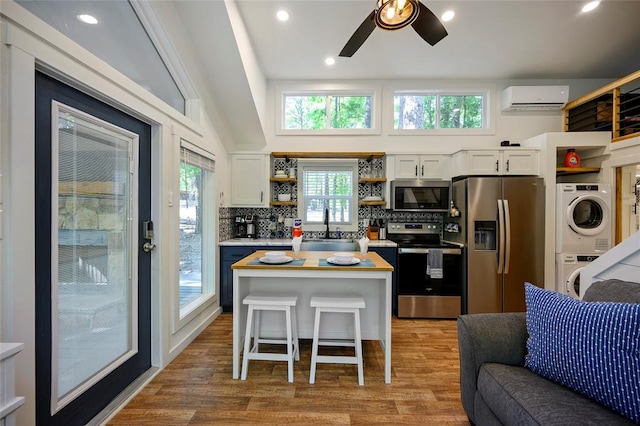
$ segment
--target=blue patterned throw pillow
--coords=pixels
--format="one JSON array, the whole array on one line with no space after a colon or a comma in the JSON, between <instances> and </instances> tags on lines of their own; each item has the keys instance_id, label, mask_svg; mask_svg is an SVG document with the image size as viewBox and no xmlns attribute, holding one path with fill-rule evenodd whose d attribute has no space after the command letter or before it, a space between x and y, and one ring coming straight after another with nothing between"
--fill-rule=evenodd
<instances>
[{"instance_id":1,"label":"blue patterned throw pillow","mask_svg":"<svg viewBox=\"0 0 640 426\"><path fill-rule=\"evenodd\" d=\"M635 422L640 424L640 304L603 302L584 302L555 292L542 289L525 282L525 294L527 310L527 327L529 334L527 345L526 366L535 373L570 388L599 402Z\"/></svg>"}]
</instances>

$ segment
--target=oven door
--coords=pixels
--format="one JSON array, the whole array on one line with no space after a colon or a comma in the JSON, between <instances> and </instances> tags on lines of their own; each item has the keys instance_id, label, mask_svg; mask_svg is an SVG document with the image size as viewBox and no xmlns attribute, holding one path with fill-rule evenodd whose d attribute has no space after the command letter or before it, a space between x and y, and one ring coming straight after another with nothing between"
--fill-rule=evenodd
<instances>
[{"instance_id":1,"label":"oven door","mask_svg":"<svg viewBox=\"0 0 640 426\"><path fill-rule=\"evenodd\" d=\"M397 278L398 294L398 318L444 318L455 319L461 312L462 274L462 250L458 248L449 248L443 249L442 267L442 278L435 278L427 273L429 248L399 248L398 253Z\"/></svg>"},{"instance_id":2,"label":"oven door","mask_svg":"<svg viewBox=\"0 0 640 426\"><path fill-rule=\"evenodd\" d=\"M443 271L442 278L433 278L427 274L428 256L430 248L399 248L398 253L398 295L430 295L461 296L461 249L457 248L452 248L442 249L443 253Z\"/></svg>"}]
</instances>

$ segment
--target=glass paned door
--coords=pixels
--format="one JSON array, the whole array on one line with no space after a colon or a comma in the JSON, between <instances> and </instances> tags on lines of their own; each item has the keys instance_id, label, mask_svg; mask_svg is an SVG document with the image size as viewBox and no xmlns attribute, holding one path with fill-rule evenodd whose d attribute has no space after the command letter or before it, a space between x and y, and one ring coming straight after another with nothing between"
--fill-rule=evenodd
<instances>
[{"instance_id":1,"label":"glass paned door","mask_svg":"<svg viewBox=\"0 0 640 426\"><path fill-rule=\"evenodd\" d=\"M137 216L132 200L137 199L136 170L137 135L58 103L54 103L54 121L58 128L53 132L52 179L54 193L58 197L52 197L52 222L59 224L54 229L51 265L58 271L51 276L58 282L52 282L52 411L56 411L121 364L137 351L136 327L131 327L132 318L137 318L137 299L135 278L130 271L136 269L133 243L136 225L131 219Z\"/></svg>"},{"instance_id":2,"label":"glass paned door","mask_svg":"<svg viewBox=\"0 0 640 426\"><path fill-rule=\"evenodd\" d=\"M41 72L36 71L35 134L35 329L37 337L35 344L36 389L35 396L36 424L41 425L83 425L90 422L130 384L151 368L151 275L152 253L145 251L139 230L142 222L151 221L151 198L152 130L149 124Z\"/></svg>"}]
</instances>

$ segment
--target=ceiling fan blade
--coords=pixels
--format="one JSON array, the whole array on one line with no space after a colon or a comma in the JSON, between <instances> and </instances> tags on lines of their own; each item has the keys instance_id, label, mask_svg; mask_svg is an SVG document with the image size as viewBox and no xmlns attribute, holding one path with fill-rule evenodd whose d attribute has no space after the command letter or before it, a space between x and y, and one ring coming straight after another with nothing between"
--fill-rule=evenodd
<instances>
[{"instance_id":1,"label":"ceiling fan blade","mask_svg":"<svg viewBox=\"0 0 640 426\"><path fill-rule=\"evenodd\" d=\"M339 54L339 56L344 57L350 57L359 49L376 27L375 20L374 21L375 13L374 9L367 17L363 22L357 29L348 41L342 50Z\"/></svg>"},{"instance_id":2,"label":"ceiling fan blade","mask_svg":"<svg viewBox=\"0 0 640 426\"><path fill-rule=\"evenodd\" d=\"M444 38L448 34L442 23L440 21L429 9L420 2L419 1L420 9L419 15L416 20L411 24L415 31L427 42L432 46L434 45Z\"/></svg>"}]
</instances>

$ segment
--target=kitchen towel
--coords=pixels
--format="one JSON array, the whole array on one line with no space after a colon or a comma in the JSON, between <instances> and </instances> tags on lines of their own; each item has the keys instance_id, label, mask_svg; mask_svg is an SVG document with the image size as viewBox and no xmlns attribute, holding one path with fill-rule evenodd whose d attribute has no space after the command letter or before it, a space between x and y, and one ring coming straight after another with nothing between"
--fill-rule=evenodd
<instances>
[{"instance_id":1,"label":"kitchen towel","mask_svg":"<svg viewBox=\"0 0 640 426\"><path fill-rule=\"evenodd\" d=\"M438 249L434 249L430 248L427 258L427 269L426 273L433 279L443 279L443 255L442 250Z\"/></svg>"}]
</instances>

